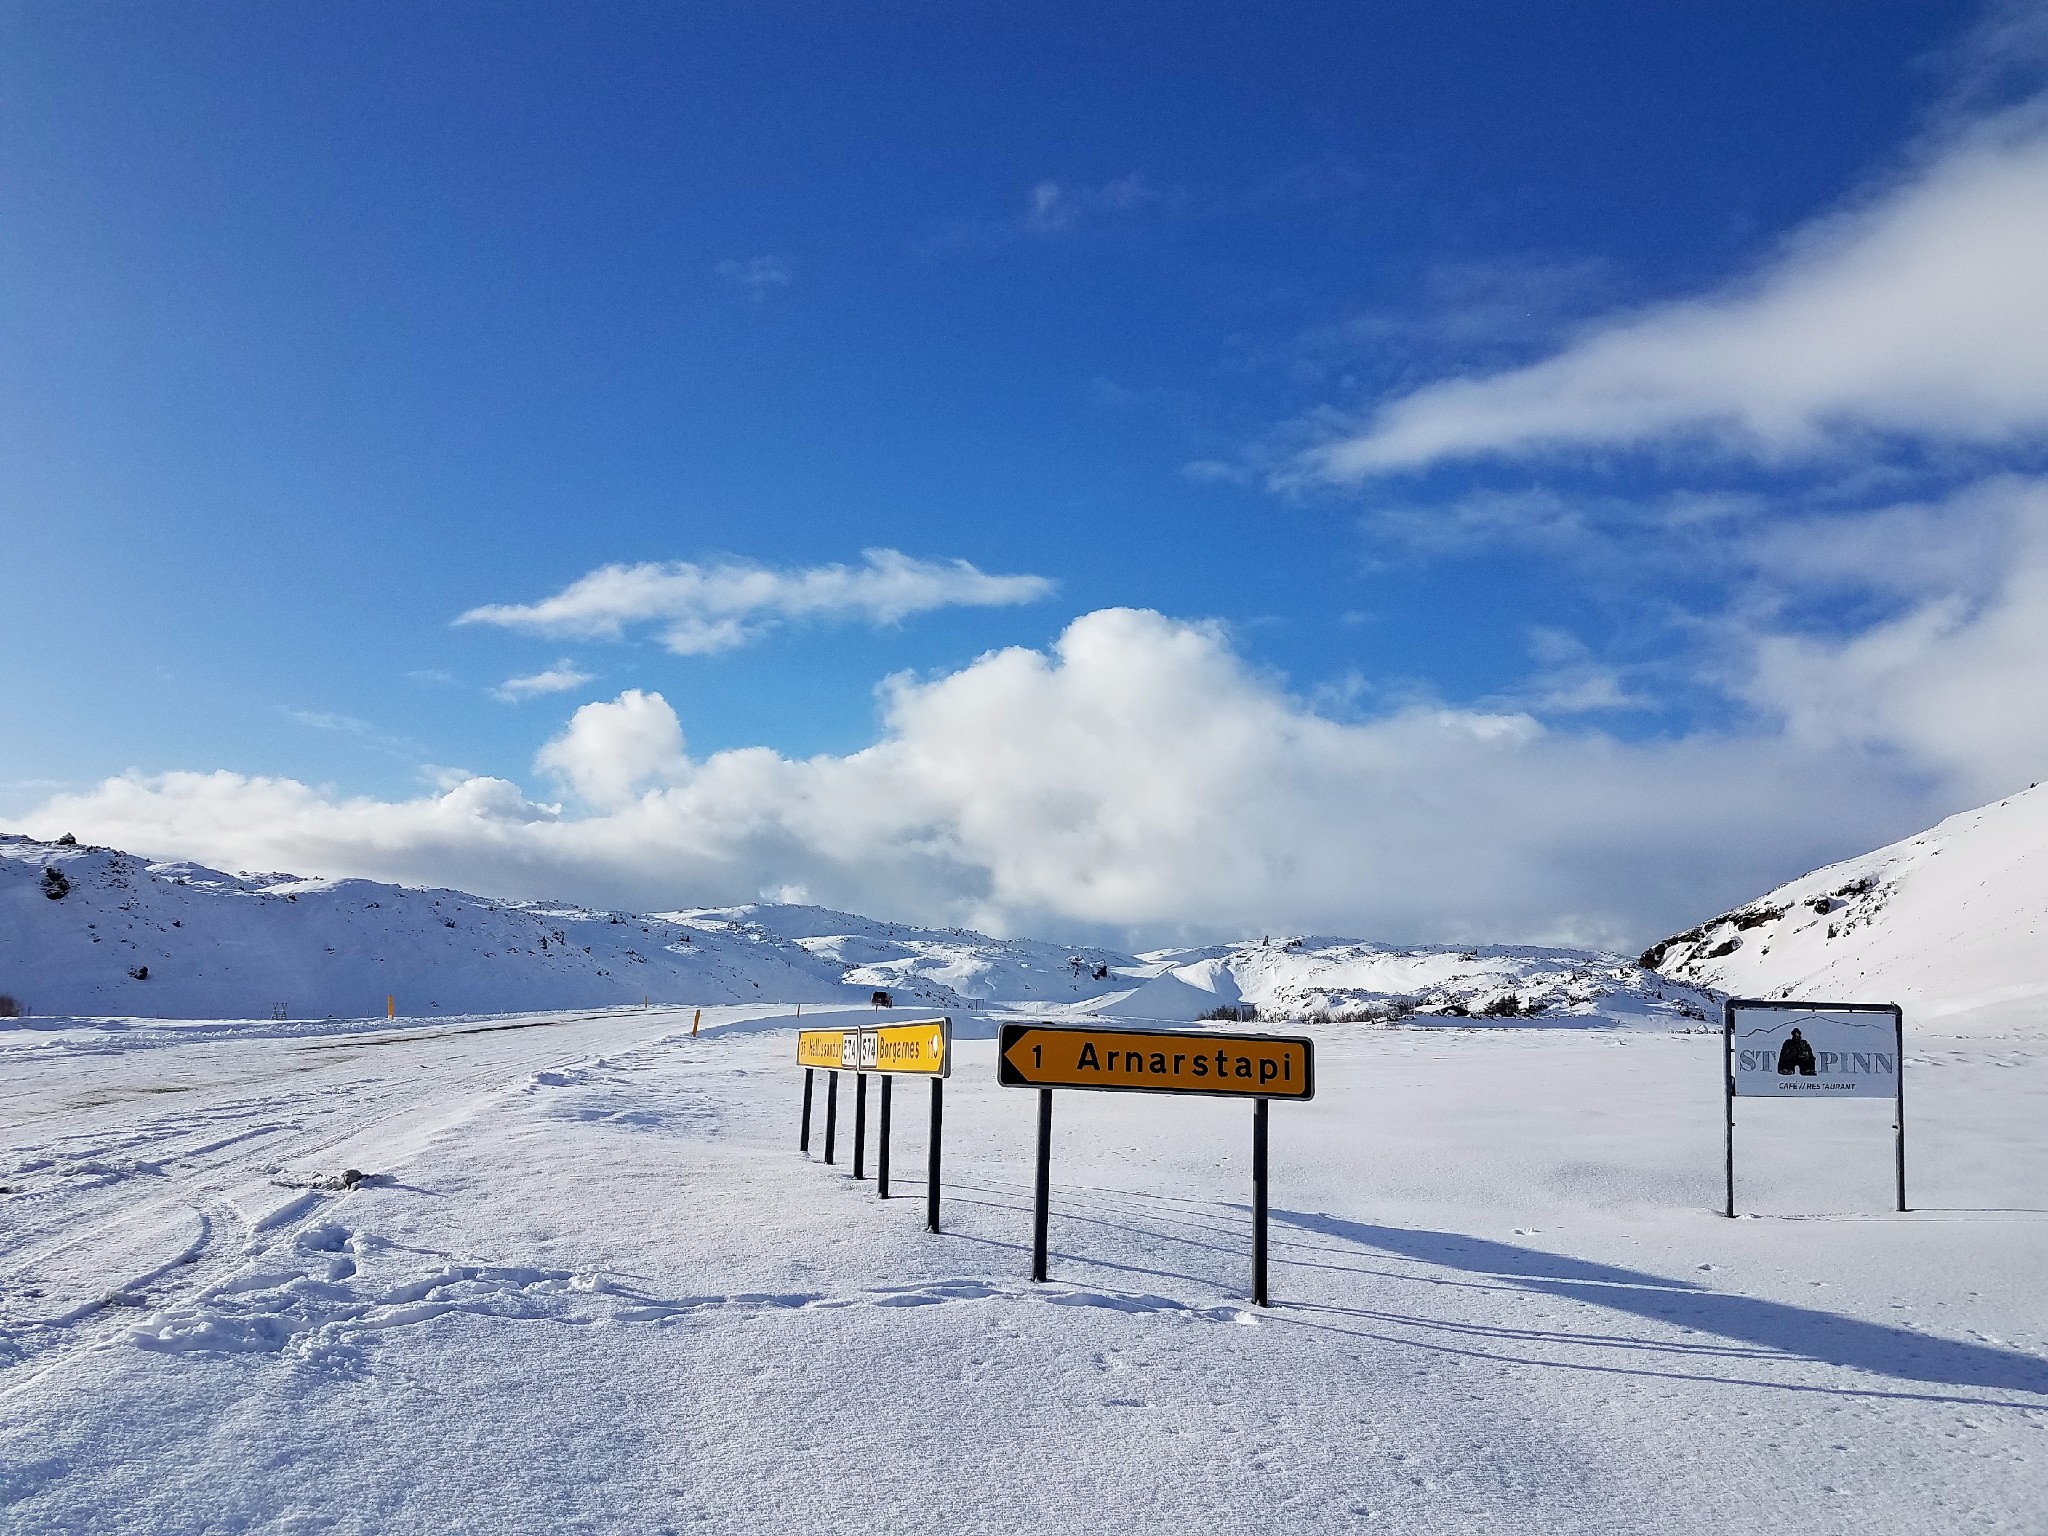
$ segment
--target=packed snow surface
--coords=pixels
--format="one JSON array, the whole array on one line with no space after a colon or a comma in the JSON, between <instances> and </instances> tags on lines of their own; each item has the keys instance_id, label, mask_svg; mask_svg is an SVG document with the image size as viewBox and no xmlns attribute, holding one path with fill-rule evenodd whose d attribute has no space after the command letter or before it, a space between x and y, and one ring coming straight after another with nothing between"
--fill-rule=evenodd
<instances>
[{"instance_id":1,"label":"packed snow surface","mask_svg":"<svg viewBox=\"0 0 2048 1536\"><path fill-rule=\"evenodd\" d=\"M37 1021L0 1030L0 1527L7 1532L1151 1532L1656 1533L2039 1533L2048 1499L2048 1345L2038 1291L2048 1252L2048 1044L1916 1037L1908 1057L1913 1212L1892 1213L1888 1103L1743 1103L1738 1221L1722 1219L1718 1032L1316 1022L1318 1096L1272 1107L1272 1307L1247 1301L1250 1106L1213 1100L1067 1092L1055 1096L1050 1282L1028 1279L1035 1094L998 1088L986 1028L970 1030L946 1096L943 1232L924 1230L925 1091L896 1081L892 1200L851 1176L850 1085L841 1084L837 1164L799 1153L791 1017L734 1007L615 1010L377 1027Z\"/></svg>"},{"instance_id":2,"label":"packed snow surface","mask_svg":"<svg viewBox=\"0 0 2048 1536\"><path fill-rule=\"evenodd\" d=\"M2048 788L2036 788L1952 818L1912 838L1814 872L1654 947L1642 959L1673 979L1744 996L1901 1003L1910 1029L1925 1026L1956 1032L2048 1034Z\"/></svg>"}]
</instances>

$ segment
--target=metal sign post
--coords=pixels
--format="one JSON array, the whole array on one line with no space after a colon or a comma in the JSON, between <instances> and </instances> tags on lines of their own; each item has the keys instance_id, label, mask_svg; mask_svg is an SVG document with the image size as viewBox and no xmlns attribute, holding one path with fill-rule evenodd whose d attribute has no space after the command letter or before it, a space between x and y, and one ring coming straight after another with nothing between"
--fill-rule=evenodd
<instances>
[{"instance_id":1,"label":"metal sign post","mask_svg":"<svg viewBox=\"0 0 2048 1536\"><path fill-rule=\"evenodd\" d=\"M1253 1224L1253 1301L1262 1307L1268 1304L1267 1270L1268 1182L1268 1128L1270 1099L1260 1098L1255 1101L1252 1162L1254 1195Z\"/></svg>"},{"instance_id":2,"label":"metal sign post","mask_svg":"<svg viewBox=\"0 0 2048 1536\"><path fill-rule=\"evenodd\" d=\"M1308 1100L1314 1093L1314 1042L1306 1037L1224 1034L1218 1032L1012 1024L1002 1027L998 1049L998 1079L1005 1086L1035 1087L1040 1091L1034 1206L1033 1279L1042 1282L1047 1276L1052 1098L1055 1087L1253 1099L1252 1179L1253 1183L1252 1298L1258 1306L1268 1305L1269 1110L1272 1099Z\"/></svg>"},{"instance_id":3,"label":"metal sign post","mask_svg":"<svg viewBox=\"0 0 2048 1536\"><path fill-rule=\"evenodd\" d=\"M1737 1097L1817 1099L1890 1097L1894 1103L1896 1209L1906 1212L1903 1013L1898 1004L1840 1003L1730 998L1725 1004L1723 1041L1725 1217L1735 1217L1735 1101Z\"/></svg>"},{"instance_id":4,"label":"metal sign post","mask_svg":"<svg viewBox=\"0 0 2048 1536\"><path fill-rule=\"evenodd\" d=\"M1039 1096L1036 1154L1033 1252L1033 1280L1042 1283L1047 1279L1047 1253L1049 1222L1049 1174L1053 1105L1053 1093L1050 1088L1040 1089Z\"/></svg>"},{"instance_id":5,"label":"metal sign post","mask_svg":"<svg viewBox=\"0 0 2048 1536\"><path fill-rule=\"evenodd\" d=\"M796 1063L806 1071L800 1128L799 1151L809 1151L815 1075L822 1070L827 1076L827 1095L824 1161L833 1163L836 1126L837 1071L844 1057L844 1032L839 1030L799 1030L797 1040Z\"/></svg>"},{"instance_id":6,"label":"metal sign post","mask_svg":"<svg viewBox=\"0 0 2048 1536\"><path fill-rule=\"evenodd\" d=\"M877 1190L879 1199L889 1198L889 1175L891 1096L892 1078L886 1074L881 1077L877 1154Z\"/></svg>"},{"instance_id":7,"label":"metal sign post","mask_svg":"<svg viewBox=\"0 0 2048 1536\"><path fill-rule=\"evenodd\" d=\"M943 1111L943 1080L935 1077L931 1082L930 1121L928 1153L927 1226L934 1234L940 1230L941 1187L940 1183Z\"/></svg>"},{"instance_id":8,"label":"metal sign post","mask_svg":"<svg viewBox=\"0 0 2048 1536\"><path fill-rule=\"evenodd\" d=\"M855 1115L853 1176L858 1180L865 1178L864 1158L867 1091L867 1073L859 1072L855 1079Z\"/></svg>"},{"instance_id":9,"label":"metal sign post","mask_svg":"<svg viewBox=\"0 0 2048 1536\"><path fill-rule=\"evenodd\" d=\"M889 1198L894 1075L928 1077L932 1087L926 1225L934 1233L940 1229L943 1104L943 1081L952 1071L951 1018L940 1017L848 1029L799 1029L796 1058L806 1075L799 1150L809 1150L813 1073L821 1069L827 1073L824 1162L835 1162L838 1076L842 1070L855 1074L853 1177L866 1178L867 1079L871 1074L881 1078L876 1173L878 1198Z\"/></svg>"},{"instance_id":10,"label":"metal sign post","mask_svg":"<svg viewBox=\"0 0 2048 1536\"><path fill-rule=\"evenodd\" d=\"M1735 1082L1733 1072L1733 1032L1732 1013L1724 1009L1724 1085L1725 1089L1724 1156L1726 1179L1726 1202L1724 1214L1729 1218L1735 1217L1734 1124Z\"/></svg>"},{"instance_id":11,"label":"metal sign post","mask_svg":"<svg viewBox=\"0 0 2048 1536\"><path fill-rule=\"evenodd\" d=\"M1899 1213L1907 1212L1904 1089L1903 1022L1902 1011L1894 1010L1896 1050L1898 1054L1899 1066L1895 1091L1895 1146L1896 1208Z\"/></svg>"}]
</instances>

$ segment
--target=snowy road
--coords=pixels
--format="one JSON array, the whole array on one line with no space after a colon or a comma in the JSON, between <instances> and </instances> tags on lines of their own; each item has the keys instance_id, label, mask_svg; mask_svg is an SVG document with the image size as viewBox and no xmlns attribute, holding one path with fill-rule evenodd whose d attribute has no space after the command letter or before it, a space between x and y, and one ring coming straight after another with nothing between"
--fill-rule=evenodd
<instances>
[{"instance_id":1,"label":"snowy road","mask_svg":"<svg viewBox=\"0 0 2048 1536\"><path fill-rule=\"evenodd\" d=\"M1099 1531L2037 1531L2048 1500L2048 1332L2037 1296L2048 1245L2048 1049L2036 1042L1923 1042L1913 1053L1915 1212L1889 1216L1887 1105L1745 1106L1742 1221L1719 1219L1718 1037L1573 1031L1323 1031L1316 1102L1274 1109L1274 1309L1246 1306L1248 1109L1206 1101L1062 1094L1055 1121L1053 1284L1027 1282L1032 1095L994 1087L991 1043L968 1040L949 1098L945 1234L923 1232L921 1199L893 1201L795 1152L790 1035L720 1009L693 1042L686 1009L229 1040L220 1030L0 1035L0 1529L10 1531ZM922 1091L899 1097L898 1191L921 1195Z\"/></svg>"},{"instance_id":2,"label":"snowy road","mask_svg":"<svg viewBox=\"0 0 2048 1536\"><path fill-rule=\"evenodd\" d=\"M677 1031L677 1012L638 1010L318 1037L298 1035L137 1049L117 1035L102 1049L39 1049L32 1043L5 1054L8 1088L0 1119L9 1148L0 1181L9 1191L0 1232L0 1362L32 1366L0 1378L0 1391L16 1392L65 1355L134 1324L133 1308L146 1296L153 1306L204 1290L230 1274L254 1241L320 1202L320 1191L304 1187L347 1170L394 1167L497 1096L507 1080L572 1054L635 1044Z\"/></svg>"}]
</instances>

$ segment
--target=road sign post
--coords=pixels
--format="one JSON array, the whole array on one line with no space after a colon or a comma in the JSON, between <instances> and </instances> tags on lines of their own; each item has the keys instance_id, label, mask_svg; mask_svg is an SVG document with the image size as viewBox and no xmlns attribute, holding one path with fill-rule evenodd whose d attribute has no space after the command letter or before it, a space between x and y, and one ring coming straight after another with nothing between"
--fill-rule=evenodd
<instances>
[{"instance_id":1,"label":"road sign post","mask_svg":"<svg viewBox=\"0 0 2048 1536\"><path fill-rule=\"evenodd\" d=\"M877 1190L879 1199L888 1199L892 1078L884 1074L881 1078L877 1151Z\"/></svg>"},{"instance_id":2,"label":"road sign post","mask_svg":"<svg viewBox=\"0 0 2048 1536\"><path fill-rule=\"evenodd\" d=\"M835 1162L838 1077L842 1070L855 1074L853 1177L866 1178L866 1141L867 1077L873 1074L881 1078L876 1173L878 1198L889 1198L889 1187L894 1075L929 1078L932 1088L928 1176L927 1227L939 1231L943 1114L943 1081L952 1071L951 1019L940 1017L846 1029L799 1029L796 1061L805 1068L805 1091L799 1150L809 1150L813 1072L823 1070L827 1075L824 1162Z\"/></svg>"},{"instance_id":3,"label":"road sign post","mask_svg":"<svg viewBox=\"0 0 2048 1536\"><path fill-rule=\"evenodd\" d=\"M1904 1094L1903 1011L1897 1004L1839 1003L1729 998L1724 1007L1724 1114L1725 1216L1735 1217L1735 1101L1737 1097L1818 1099L1888 1097L1894 1101L1896 1209L1907 1211Z\"/></svg>"},{"instance_id":4,"label":"road sign post","mask_svg":"<svg viewBox=\"0 0 2048 1536\"><path fill-rule=\"evenodd\" d=\"M844 1030L799 1030L797 1041L797 1062L805 1071L805 1080L799 1151L809 1151L815 1073L826 1073L826 1113L824 1161L829 1164L835 1161L837 1083L837 1070L842 1064L845 1053Z\"/></svg>"},{"instance_id":5,"label":"road sign post","mask_svg":"<svg viewBox=\"0 0 2048 1536\"><path fill-rule=\"evenodd\" d=\"M1733 1028L1724 1023L1724 1153L1726 1194L1725 1215L1732 1219L1735 1215L1734 1126L1735 1089L1732 1050Z\"/></svg>"},{"instance_id":6,"label":"road sign post","mask_svg":"<svg viewBox=\"0 0 2048 1536\"><path fill-rule=\"evenodd\" d=\"M1253 1298L1256 1305L1265 1306L1268 1302L1267 1269L1268 1245L1268 1129L1270 1100L1262 1098L1255 1101L1252 1161L1254 1195L1253 1210Z\"/></svg>"},{"instance_id":7,"label":"road sign post","mask_svg":"<svg viewBox=\"0 0 2048 1536\"><path fill-rule=\"evenodd\" d=\"M1033 1280L1042 1283L1047 1279L1047 1255L1049 1220L1050 1153L1053 1106L1053 1091L1049 1088L1039 1090L1036 1156L1033 1250Z\"/></svg>"},{"instance_id":8,"label":"road sign post","mask_svg":"<svg viewBox=\"0 0 2048 1536\"><path fill-rule=\"evenodd\" d=\"M1253 1099L1253 1300L1268 1305L1269 1109L1271 1099L1308 1100L1314 1094L1314 1044L1305 1037L1069 1025L1011 1024L1002 1027L998 1048L998 1080L1005 1086L1036 1088L1040 1092L1034 1205L1033 1278L1042 1282L1047 1276L1052 1098L1055 1088Z\"/></svg>"},{"instance_id":9,"label":"road sign post","mask_svg":"<svg viewBox=\"0 0 2048 1536\"><path fill-rule=\"evenodd\" d=\"M867 1089L867 1073L859 1072L855 1079L855 1115L853 1176L858 1180L865 1178L865 1136Z\"/></svg>"},{"instance_id":10,"label":"road sign post","mask_svg":"<svg viewBox=\"0 0 2048 1536\"><path fill-rule=\"evenodd\" d=\"M940 1229L940 1189L943 1107L943 1082L939 1077L931 1081L930 1120L928 1155L927 1228L936 1234Z\"/></svg>"}]
</instances>

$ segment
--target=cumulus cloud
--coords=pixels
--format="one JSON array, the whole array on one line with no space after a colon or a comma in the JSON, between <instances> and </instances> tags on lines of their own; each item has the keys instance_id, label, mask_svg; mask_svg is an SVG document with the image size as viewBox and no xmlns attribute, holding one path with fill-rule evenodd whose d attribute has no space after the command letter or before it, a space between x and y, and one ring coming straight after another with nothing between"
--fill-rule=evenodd
<instances>
[{"instance_id":1,"label":"cumulus cloud","mask_svg":"<svg viewBox=\"0 0 2048 1536\"><path fill-rule=\"evenodd\" d=\"M1352 482L1450 459L1574 447L1629 446L1677 437L1709 438L1725 448L1772 459L1818 453L1868 434L1895 434L1975 445L2001 445L2039 438L2048 428L2048 284L2041 279L2048 234L2048 132L2037 104L1956 135L1900 183L1806 229L1752 279L1713 295L1659 305L1595 326L1554 356L1530 366L1439 382L1392 401L1302 456L1283 479Z\"/></svg>"},{"instance_id":2,"label":"cumulus cloud","mask_svg":"<svg viewBox=\"0 0 2048 1536\"><path fill-rule=\"evenodd\" d=\"M535 765L589 804L612 810L631 804L644 787L680 780L688 767L678 718L661 694L627 689L615 701L588 704L577 710L565 732L542 747Z\"/></svg>"},{"instance_id":3,"label":"cumulus cloud","mask_svg":"<svg viewBox=\"0 0 2048 1536\"><path fill-rule=\"evenodd\" d=\"M927 561L887 549L865 550L861 564L778 570L751 562L731 561L710 565L679 562L604 566L537 603L484 605L460 615L457 624L487 623L553 637L617 640L635 625L655 625L666 648L680 655L709 654L743 645L779 621L858 619L881 625L945 607L1018 605L1050 596L1055 584L1039 575L989 575L965 560Z\"/></svg>"},{"instance_id":4,"label":"cumulus cloud","mask_svg":"<svg viewBox=\"0 0 2048 1536\"><path fill-rule=\"evenodd\" d=\"M565 659L536 674L511 678L491 690L492 696L506 703L517 703L537 696L573 690L595 679L593 674L583 671L570 660Z\"/></svg>"},{"instance_id":5,"label":"cumulus cloud","mask_svg":"<svg viewBox=\"0 0 2048 1536\"><path fill-rule=\"evenodd\" d=\"M227 864L458 883L497 894L562 896L646 908L755 899L764 891L802 888L814 901L901 917L1014 931L1117 932L1133 940L1288 928L1426 938L1636 943L1824 860L1919 826L1929 807L1882 752L1782 735L1628 743L1593 730L1554 730L1525 713L1415 706L1360 723L1328 717L1237 656L1221 629L1127 609L1077 618L1050 652L1003 649L944 677L886 685L884 732L864 751L795 761L762 747L689 758L674 711L658 694L634 692L583 708L538 763L582 804L574 812L535 802L509 782L478 777L409 801L347 800L292 782L222 773L124 777L46 802L23 825L68 827L93 840Z\"/></svg>"}]
</instances>

